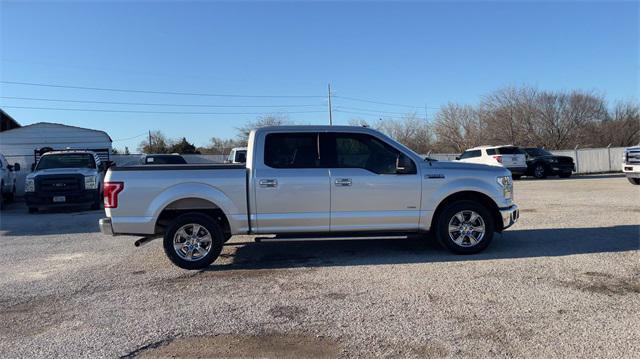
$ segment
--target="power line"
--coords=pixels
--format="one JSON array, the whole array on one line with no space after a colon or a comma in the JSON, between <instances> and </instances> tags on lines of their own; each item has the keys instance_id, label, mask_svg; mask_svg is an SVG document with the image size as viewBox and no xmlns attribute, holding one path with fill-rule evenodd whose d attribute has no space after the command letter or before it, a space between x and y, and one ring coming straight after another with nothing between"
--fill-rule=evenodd
<instances>
[{"instance_id":1,"label":"power line","mask_svg":"<svg viewBox=\"0 0 640 359\"><path fill-rule=\"evenodd\" d=\"M123 138L117 139L112 140L112 142L118 142L125 141L138 138L147 135L147 132L145 132L138 135L131 137L127 138Z\"/></svg>"},{"instance_id":2,"label":"power line","mask_svg":"<svg viewBox=\"0 0 640 359\"><path fill-rule=\"evenodd\" d=\"M352 107L338 106L337 109L342 109L360 111L370 112L377 113L384 113L400 115L404 115L412 113L417 113L417 111L401 112L385 111L368 109Z\"/></svg>"},{"instance_id":3,"label":"power line","mask_svg":"<svg viewBox=\"0 0 640 359\"><path fill-rule=\"evenodd\" d=\"M325 96L305 95L250 95L228 94L185 92L161 91L126 89L114 88L92 87L85 86L67 85L40 83L9 81L0 80L0 83L19 85L44 87L63 88L73 89L101 91L135 93L158 94L171 95L194 96L222 97L249 98L325 98Z\"/></svg>"},{"instance_id":4,"label":"power line","mask_svg":"<svg viewBox=\"0 0 640 359\"><path fill-rule=\"evenodd\" d=\"M129 105L144 106L158 106L181 107L201 107L224 108L282 108L291 107L289 108L298 107L319 107L324 105L305 104L293 105L219 105L197 104L178 104L156 103L126 102L103 101L87 100L56 99L46 98L21 97L9 96L0 96L0 98L8 99L36 101L59 102L80 103L103 104Z\"/></svg>"},{"instance_id":5,"label":"power line","mask_svg":"<svg viewBox=\"0 0 640 359\"><path fill-rule=\"evenodd\" d=\"M342 110L338 109L335 110L335 112L351 114L356 115L368 116L373 117L379 117L380 114L359 112L349 111ZM424 119L425 118L415 117L419 119L424 120ZM398 117L396 116L389 116L392 117Z\"/></svg>"},{"instance_id":6,"label":"power line","mask_svg":"<svg viewBox=\"0 0 640 359\"><path fill-rule=\"evenodd\" d=\"M423 108L423 106L415 106L411 105L394 103L378 101L374 100L358 98L343 96L334 95L333 97L336 98L353 101L371 103L385 105L391 106L395 106L413 108ZM437 108L430 108L433 109L439 109Z\"/></svg>"},{"instance_id":7,"label":"power line","mask_svg":"<svg viewBox=\"0 0 640 359\"><path fill-rule=\"evenodd\" d=\"M10 106L0 105L0 107L21 109L40 110L70 111L91 112L100 112L123 113L157 114L191 115L262 115L266 112L189 112L157 111L148 111L126 110L93 109L63 108L36 107L14 106ZM284 113L294 114L311 113L322 113L326 111L284 111Z\"/></svg>"}]
</instances>

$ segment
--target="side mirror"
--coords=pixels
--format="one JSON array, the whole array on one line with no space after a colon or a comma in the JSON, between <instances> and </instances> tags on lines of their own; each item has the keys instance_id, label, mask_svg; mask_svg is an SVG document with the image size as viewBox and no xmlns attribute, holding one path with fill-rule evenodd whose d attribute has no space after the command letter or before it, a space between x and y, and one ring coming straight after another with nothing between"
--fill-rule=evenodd
<instances>
[{"instance_id":1,"label":"side mirror","mask_svg":"<svg viewBox=\"0 0 640 359\"><path fill-rule=\"evenodd\" d=\"M396 164L396 173L401 174L411 173L413 170L413 165L412 161L406 156L400 155L397 157Z\"/></svg>"},{"instance_id":2,"label":"side mirror","mask_svg":"<svg viewBox=\"0 0 640 359\"><path fill-rule=\"evenodd\" d=\"M16 172L19 172L21 168L21 167L19 163L15 163L13 166L13 170Z\"/></svg>"},{"instance_id":3,"label":"side mirror","mask_svg":"<svg viewBox=\"0 0 640 359\"><path fill-rule=\"evenodd\" d=\"M455 159L455 160L459 160L462 158L460 156L456 156Z\"/></svg>"}]
</instances>

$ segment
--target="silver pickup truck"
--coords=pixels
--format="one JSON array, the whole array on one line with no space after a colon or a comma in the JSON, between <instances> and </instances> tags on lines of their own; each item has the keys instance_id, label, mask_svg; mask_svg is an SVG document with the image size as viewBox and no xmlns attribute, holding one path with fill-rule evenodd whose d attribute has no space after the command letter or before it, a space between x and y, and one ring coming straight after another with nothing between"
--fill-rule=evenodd
<instances>
[{"instance_id":1,"label":"silver pickup truck","mask_svg":"<svg viewBox=\"0 0 640 359\"><path fill-rule=\"evenodd\" d=\"M488 246L495 232L500 232L517 221L519 214L518 207L514 204L511 173L505 168L477 164L442 162L424 158L385 135L369 128L340 126L284 126L257 129L250 134L246 165L173 165L114 167L107 172L104 185L104 204L107 217L98 221L102 233L112 235L139 235L144 237L135 243L139 244L154 238L163 237L165 253L174 264L185 269L205 268L218 257L225 241L237 234L276 235L270 240L373 238L394 238L425 234L431 230L442 244L453 252L463 254L477 253Z\"/></svg>"}]
</instances>

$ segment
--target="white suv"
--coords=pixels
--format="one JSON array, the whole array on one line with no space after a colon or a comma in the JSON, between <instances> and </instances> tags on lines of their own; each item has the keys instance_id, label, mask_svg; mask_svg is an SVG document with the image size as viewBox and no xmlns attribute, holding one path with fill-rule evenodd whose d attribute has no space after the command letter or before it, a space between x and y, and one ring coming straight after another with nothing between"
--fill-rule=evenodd
<instances>
[{"instance_id":1,"label":"white suv","mask_svg":"<svg viewBox=\"0 0 640 359\"><path fill-rule=\"evenodd\" d=\"M472 148L465 151L455 160L462 162L476 163L503 167L510 170L514 179L519 179L527 171L526 156L522 150L515 146L509 145L505 145L503 146L481 146Z\"/></svg>"}]
</instances>

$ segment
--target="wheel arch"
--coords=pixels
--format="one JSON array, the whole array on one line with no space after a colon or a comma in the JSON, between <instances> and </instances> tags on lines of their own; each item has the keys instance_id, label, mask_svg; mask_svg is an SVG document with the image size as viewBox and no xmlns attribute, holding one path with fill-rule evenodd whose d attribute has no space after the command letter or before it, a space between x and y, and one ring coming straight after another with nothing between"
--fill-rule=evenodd
<instances>
[{"instance_id":1,"label":"wheel arch","mask_svg":"<svg viewBox=\"0 0 640 359\"><path fill-rule=\"evenodd\" d=\"M225 234L231 234L231 228L229 220L227 216L220 206L210 200L198 197L186 197L184 198L177 199L165 206L160 212L155 222L155 233L160 234L164 233L172 220L184 214L191 213L196 213L205 215L211 218L219 224Z\"/></svg>"},{"instance_id":2,"label":"wheel arch","mask_svg":"<svg viewBox=\"0 0 640 359\"><path fill-rule=\"evenodd\" d=\"M437 206L431 219L431 229L435 230L437 225L437 220L444 209L450 204L457 201L465 200L477 202L484 206L491 213L495 226L497 232L501 232L503 229L503 224L500 212L498 206L492 198L486 194L478 191L470 190L463 190L465 191L456 192L445 197Z\"/></svg>"},{"instance_id":3,"label":"wheel arch","mask_svg":"<svg viewBox=\"0 0 640 359\"><path fill-rule=\"evenodd\" d=\"M203 213L210 216L218 221L222 228L231 233L236 233L241 226L236 217L246 218L246 214L244 216L238 216L238 214L246 213L246 208L238 208L230 198L217 188L207 185L199 183L184 183L167 188L154 198L148 209L148 216L153 218L155 233L162 233L168 220L182 214L190 212Z\"/></svg>"}]
</instances>

